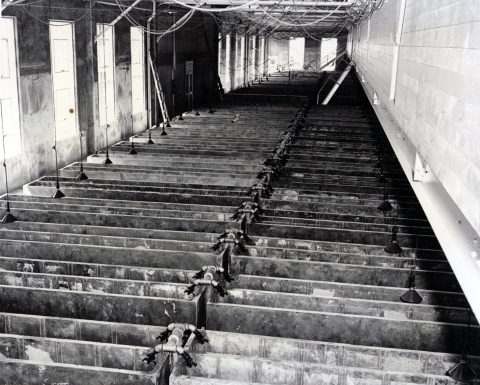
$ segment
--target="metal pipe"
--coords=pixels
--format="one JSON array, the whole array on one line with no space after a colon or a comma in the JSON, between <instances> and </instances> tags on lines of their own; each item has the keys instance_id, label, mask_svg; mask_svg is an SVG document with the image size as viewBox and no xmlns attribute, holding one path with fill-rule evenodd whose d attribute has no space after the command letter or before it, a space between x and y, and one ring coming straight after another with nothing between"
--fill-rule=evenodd
<instances>
[{"instance_id":1,"label":"metal pipe","mask_svg":"<svg viewBox=\"0 0 480 385\"><path fill-rule=\"evenodd\" d=\"M153 94L154 101L153 99L153 104L154 108L153 115L154 125L157 125L158 123L157 103L157 99L158 95L155 91ZM153 57L157 58L157 43L155 42L152 49L153 53ZM157 25L156 20L156 18L153 18L153 30L156 30ZM163 117L163 113L162 115L162 120L165 121ZM160 99L159 101L158 99L158 103L161 103Z\"/></svg>"},{"instance_id":2,"label":"metal pipe","mask_svg":"<svg viewBox=\"0 0 480 385\"><path fill-rule=\"evenodd\" d=\"M19 0L15 1L15 2L11 0L8 0L4 2L1 7L1 11L2 11L8 7L9 5L14 4L14 5L20 3L24 2L26 0Z\"/></svg>"},{"instance_id":3,"label":"metal pipe","mask_svg":"<svg viewBox=\"0 0 480 385\"><path fill-rule=\"evenodd\" d=\"M318 72L319 72L324 68L328 66L336 60L340 58L344 55L346 54L346 50L342 51L342 52L319 68ZM318 91L317 96L317 106L319 103L319 99L320 93L323 88L323 87Z\"/></svg>"},{"instance_id":4,"label":"metal pipe","mask_svg":"<svg viewBox=\"0 0 480 385\"><path fill-rule=\"evenodd\" d=\"M350 63L340 77L333 87L332 89L322 103L322 105L327 105L330 100L333 96L338 88L341 84L349 72L352 66L352 64Z\"/></svg>"},{"instance_id":5,"label":"metal pipe","mask_svg":"<svg viewBox=\"0 0 480 385\"><path fill-rule=\"evenodd\" d=\"M151 71L152 69L150 64L151 60L151 40L150 25L151 21L155 18L156 14L156 4L154 0L152 0L152 4L153 8L151 17L147 21L147 50L149 63L148 67L147 76L147 99L148 121L148 125L149 129L152 129L152 111L151 100L152 96L151 81Z\"/></svg>"},{"instance_id":6,"label":"metal pipe","mask_svg":"<svg viewBox=\"0 0 480 385\"><path fill-rule=\"evenodd\" d=\"M399 15L397 24L397 28L394 41L394 48L392 65L392 69L390 85L389 99L394 100L395 98L396 86L398 70L399 56L400 45L402 32L403 28L405 11L406 5L406 0L400 0L399 11Z\"/></svg>"},{"instance_id":7,"label":"metal pipe","mask_svg":"<svg viewBox=\"0 0 480 385\"><path fill-rule=\"evenodd\" d=\"M303 7L309 6L322 7L326 6L337 7L347 7L353 4L356 0L351 1L339 2L319 2L312 0L305 0L300 3L293 1L286 0L281 2L281 6L288 6ZM227 6L241 5L245 4L245 0L209 0L208 3L210 5L229 5ZM280 1L276 0L260 0L250 7L266 5L267 6L278 5ZM195 5L199 3L195 0L182 0L182 3L187 4L191 4ZM163 3L163 0L156 0Z\"/></svg>"},{"instance_id":8,"label":"metal pipe","mask_svg":"<svg viewBox=\"0 0 480 385\"><path fill-rule=\"evenodd\" d=\"M107 25L107 30L112 27L127 14L139 3L143 0L137 0L132 4L125 10L113 21ZM101 37L105 32L105 29L102 29L102 31L94 37L94 42L96 42L100 36Z\"/></svg>"}]
</instances>

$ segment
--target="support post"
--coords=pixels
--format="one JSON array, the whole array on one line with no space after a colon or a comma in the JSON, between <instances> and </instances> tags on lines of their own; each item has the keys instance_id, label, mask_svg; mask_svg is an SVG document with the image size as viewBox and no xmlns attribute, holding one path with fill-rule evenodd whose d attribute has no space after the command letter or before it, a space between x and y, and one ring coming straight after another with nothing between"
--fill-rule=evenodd
<instances>
[{"instance_id":1,"label":"support post","mask_svg":"<svg viewBox=\"0 0 480 385\"><path fill-rule=\"evenodd\" d=\"M399 12L397 24L397 28L396 33L394 39L394 47L393 54L392 69L390 86L389 99L394 101L395 97L397 78L399 58L399 54L401 38L403 29L404 18L406 5L406 0L400 0L399 5Z\"/></svg>"},{"instance_id":2,"label":"support post","mask_svg":"<svg viewBox=\"0 0 480 385\"><path fill-rule=\"evenodd\" d=\"M327 105L330 100L333 96L349 72L352 66L352 65L351 61L345 70L335 84L332 89L322 103L322 105Z\"/></svg>"}]
</instances>

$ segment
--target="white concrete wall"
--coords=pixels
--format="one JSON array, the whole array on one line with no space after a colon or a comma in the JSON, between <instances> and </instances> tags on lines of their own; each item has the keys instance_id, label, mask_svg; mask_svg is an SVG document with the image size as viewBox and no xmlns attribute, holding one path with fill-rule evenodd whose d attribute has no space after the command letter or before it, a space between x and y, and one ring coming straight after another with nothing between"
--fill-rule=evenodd
<instances>
[{"instance_id":1,"label":"white concrete wall","mask_svg":"<svg viewBox=\"0 0 480 385\"><path fill-rule=\"evenodd\" d=\"M397 24L399 0L388 0L380 10L376 11L370 20L362 22L358 29L352 30L352 54L360 74L364 75L366 81L377 93L385 109L416 148L445 189L478 234L480 234L480 74L478 68L480 61L480 0L406 0L404 23L400 44L395 99L389 101L394 45L393 40Z\"/></svg>"}]
</instances>

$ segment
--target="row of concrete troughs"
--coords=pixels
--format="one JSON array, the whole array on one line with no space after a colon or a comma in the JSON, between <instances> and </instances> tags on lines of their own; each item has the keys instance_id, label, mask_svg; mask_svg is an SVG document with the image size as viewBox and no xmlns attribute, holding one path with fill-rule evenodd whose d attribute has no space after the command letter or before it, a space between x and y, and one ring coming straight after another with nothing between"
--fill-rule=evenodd
<instances>
[{"instance_id":1,"label":"row of concrete troughs","mask_svg":"<svg viewBox=\"0 0 480 385\"><path fill-rule=\"evenodd\" d=\"M431 228L374 116L365 106L309 106L306 95L315 84L308 77L290 80L289 103L285 99L286 78L271 76L268 82L252 86L249 92L226 97L226 103L176 118L163 136L161 127L135 136L109 148L110 165L103 164L105 152L90 156L82 168L88 179L78 181L80 162L61 168L59 182L65 197L53 200L56 178L45 176L23 187L25 195L10 195L10 207L18 221L0 226L0 348L2 383L135 384L331 384L346 385L455 384L444 372L459 362L464 346L471 355L480 341L479 327L473 316L467 333L469 306ZM399 300L412 286L412 270L422 303L407 303ZM346 95L356 95L355 83L349 76L339 91ZM393 254L385 251L393 235L403 251ZM376 209L385 200L394 208L388 212ZM480 361L476 356L468 357L473 368ZM133 141L137 155L129 155ZM382 172L387 181L379 184Z\"/></svg>"}]
</instances>

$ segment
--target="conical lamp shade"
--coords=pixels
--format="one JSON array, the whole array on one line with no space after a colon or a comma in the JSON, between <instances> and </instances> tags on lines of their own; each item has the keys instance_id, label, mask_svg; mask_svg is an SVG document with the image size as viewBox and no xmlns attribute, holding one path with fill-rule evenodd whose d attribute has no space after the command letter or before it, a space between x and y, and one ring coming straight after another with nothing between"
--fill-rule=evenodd
<instances>
[{"instance_id":1,"label":"conical lamp shade","mask_svg":"<svg viewBox=\"0 0 480 385\"><path fill-rule=\"evenodd\" d=\"M17 219L9 212L7 212L1 221L1 223L5 224L15 222Z\"/></svg>"},{"instance_id":2,"label":"conical lamp shade","mask_svg":"<svg viewBox=\"0 0 480 385\"><path fill-rule=\"evenodd\" d=\"M420 303L424 300L423 299L417 292L414 288L410 288L406 293L399 297L402 302L409 303L419 304Z\"/></svg>"},{"instance_id":3,"label":"conical lamp shade","mask_svg":"<svg viewBox=\"0 0 480 385\"><path fill-rule=\"evenodd\" d=\"M111 158L105 158L105 160L101 163L104 164L110 164L114 163L109 159Z\"/></svg>"},{"instance_id":4,"label":"conical lamp shade","mask_svg":"<svg viewBox=\"0 0 480 385\"><path fill-rule=\"evenodd\" d=\"M399 254L403 252L403 250L398 244L396 240L392 240L391 244L384 249L387 253L394 254Z\"/></svg>"},{"instance_id":5,"label":"conical lamp shade","mask_svg":"<svg viewBox=\"0 0 480 385\"><path fill-rule=\"evenodd\" d=\"M387 180L384 175L383 173L382 173L379 178L378 181L380 183L386 183L387 181Z\"/></svg>"},{"instance_id":6,"label":"conical lamp shade","mask_svg":"<svg viewBox=\"0 0 480 385\"><path fill-rule=\"evenodd\" d=\"M139 153L135 150L136 149L132 147L128 154L129 155L136 155Z\"/></svg>"},{"instance_id":7,"label":"conical lamp shade","mask_svg":"<svg viewBox=\"0 0 480 385\"><path fill-rule=\"evenodd\" d=\"M377 160L377 161L374 165L375 168L382 168L383 166L383 165L380 160Z\"/></svg>"},{"instance_id":8,"label":"conical lamp shade","mask_svg":"<svg viewBox=\"0 0 480 385\"><path fill-rule=\"evenodd\" d=\"M79 180L84 180L88 179L87 175L82 171L77 175L78 176L74 179Z\"/></svg>"},{"instance_id":9,"label":"conical lamp shade","mask_svg":"<svg viewBox=\"0 0 480 385\"><path fill-rule=\"evenodd\" d=\"M393 208L391 204L386 200L385 199L377 208L378 210L385 211L391 211Z\"/></svg>"},{"instance_id":10,"label":"conical lamp shade","mask_svg":"<svg viewBox=\"0 0 480 385\"><path fill-rule=\"evenodd\" d=\"M61 198L65 197L65 196L58 188L55 193L52 196L52 198Z\"/></svg>"},{"instance_id":11,"label":"conical lamp shade","mask_svg":"<svg viewBox=\"0 0 480 385\"><path fill-rule=\"evenodd\" d=\"M466 357L461 359L459 363L447 371L445 374L456 381L464 382L471 381L475 380L476 375L474 371L468 363Z\"/></svg>"}]
</instances>

